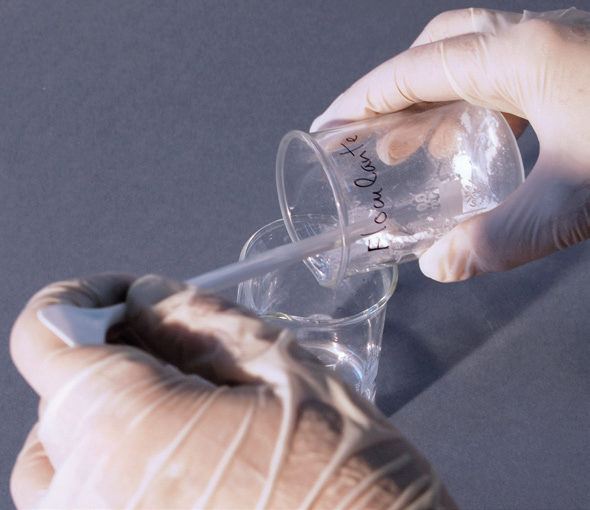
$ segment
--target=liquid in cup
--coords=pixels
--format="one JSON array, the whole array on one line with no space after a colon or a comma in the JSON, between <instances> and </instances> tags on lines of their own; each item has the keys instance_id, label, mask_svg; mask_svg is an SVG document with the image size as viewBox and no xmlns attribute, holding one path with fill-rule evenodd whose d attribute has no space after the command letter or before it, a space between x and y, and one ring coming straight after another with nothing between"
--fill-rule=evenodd
<instances>
[{"instance_id":1,"label":"liquid in cup","mask_svg":"<svg viewBox=\"0 0 590 510\"><path fill-rule=\"evenodd\" d=\"M262 318L282 328L290 328L300 344L315 355L324 365L340 373L343 379L359 393L369 400L374 400L376 378L385 318L386 304L393 293L397 282L397 266L391 266L346 279L332 288L327 288L320 285L304 263L300 262L243 282L239 287L237 299L238 303L255 311ZM291 241L282 219L278 220L257 231L245 245L240 256L240 261ZM311 218L305 217L300 222L308 223ZM299 218L292 219L299 226Z\"/></svg>"},{"instance_id":2,"label":"liquid in cup","mask_svg":"<svg viewBox=\"0 0 590 510\"><path fill-rule=\"evenodd\" d=\"M522 160L512 131L500 113L459 101L434 105L417 105L402 111L311 134L295 130L286 134L279 147L277 157L277 188L283 219L293 242L331 230L341 230L342 242L340 247L307 259L308 266L322 285L334 285L346 277L414 259L452 228L471 217L494 208L509 196L524 180ZM347 235L347 226L371 219L360 241L352 242Z\"/></svg>"}]
</instances>

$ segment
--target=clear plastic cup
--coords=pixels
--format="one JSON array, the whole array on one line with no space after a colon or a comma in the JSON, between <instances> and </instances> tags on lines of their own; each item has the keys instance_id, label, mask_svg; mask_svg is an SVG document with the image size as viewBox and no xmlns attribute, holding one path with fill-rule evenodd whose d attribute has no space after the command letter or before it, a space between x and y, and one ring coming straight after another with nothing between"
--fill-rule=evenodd
<instances>
[{"instance_id":1,"label":"clear plastic cup","mask_svg":"<svg viewBox=\"0 0 590 510\"><path fill-rule=\"evenodd\" d=\"M524 180L522 161L513 133L501 114L460 101L434 105L417 105L402 111L311 134L300 131L287 132L280 144L277 157L277 189L283 217L292 242L335 229L341 230L342 242L340 247L307 259L306 263L323 286L335 285L345 277L414 259L456 225L475 215L494 208L509 196ZM351 242L347 228L364 220L369 221L360 241Z\"/></svg>"},{"instance_id":2,"label":"clear plastic cup","mask_svg":"<svg viewBox=\"0 0 590 510\"><path fill-rule=\"evenodd\" d=\"M368 400L373 400L375 396L375 384L381 347L387 302L393 293L397 282L397 265L349 278L330 288L321 286L303 263L299 262L241 283L238 289L237 302L255 311L260 317L283 328L291 328L300 344L312 353L326 366L338 372L347 383ZM283 220L278 220L262 228L249 239L242 250L240 261L291 242ZM299 226L299 218L292 218L295 225Z\"/></svg>"}]
</instances>

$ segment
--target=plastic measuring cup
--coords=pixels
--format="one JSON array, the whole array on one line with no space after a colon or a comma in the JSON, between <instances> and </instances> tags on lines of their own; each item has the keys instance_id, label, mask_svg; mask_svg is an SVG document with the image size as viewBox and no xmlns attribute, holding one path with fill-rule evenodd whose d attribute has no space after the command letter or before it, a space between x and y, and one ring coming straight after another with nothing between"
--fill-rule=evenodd
<instances>
[{"instance_id":1,"label":"plastic measuring cup","mask_svg":"<svg viewBox=\"0 0 590 510\"><path fill-rule=\"evenodd\" d=\"M459 101L434 105L417 105L402 111L311 134L300 131L291 131L285 135L279 146L277 158L277 187L282 214L291 239L297 241L328 231L341 230L342 241L339 247L307 259L306 263L321 284L331 286L352 275L417 258L428 247L458 224L475 215L494 208L510 195L524 180L523 166L516 141L506 121L500 113ZM360 240L352 241L348 234L348 226L368 221L369 227L361 233Z\"/></svg>"},{"instance_id":2,"label":"plastic measuring cup","mask_svg":"<svg viewBox=\"0 0 590 510\"><path fill-rule=\"evenodd\" d=\"M267 321L280 327L290 329L300 344L314 355L327 367L339 373L345 382L368 400L374 400L387 303L394 291L397 281L397 269L395 265L344 280L331 288L321 287L303 263L282 266L243 282L239 286L237 296L238 303L251 309ZM290 239L282 219L260 228L245 244L240 255L240 261L246 262L267 253L273 253L278 247L289 246ZM298 224L298 217L293 221Z\"/></svg>"}]
</instances>

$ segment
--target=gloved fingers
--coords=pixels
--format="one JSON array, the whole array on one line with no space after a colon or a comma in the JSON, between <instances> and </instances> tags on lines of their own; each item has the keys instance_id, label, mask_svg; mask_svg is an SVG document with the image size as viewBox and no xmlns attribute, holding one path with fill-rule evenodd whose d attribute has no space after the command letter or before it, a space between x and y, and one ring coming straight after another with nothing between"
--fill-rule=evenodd
<instances>
[{"instance_id":1,"label":"gloved fingers","mask_svg":"<svg viewBox=\"0 0 590 510\"><path fill-rule=\"evenodd\" d=\"M504 202L491 211L472 218L454 229L425 252L420 258L419 265L424 274L436 280L446 282L463 280L478 274L511 269L590 238L590 185L578 168L572 167L567 155L550 154L542 150L537 164L523 185Z\"/></svg>"},{"instance_id":2,"label":"gloved fingers","mask_svg":"<svg viewBox=\"0 0 590 510\"><path fill-rule=\"evenodd\" d=\"M444 12L439 14L429 22L411 46L413 47L459 36L480 33L496 33L500 27L504 28L510 24L518 23L522 19L523 15L519 13L503 12L480 8L469 8Z\"/></svg>"},{"instance_id":3,"label":"gloved fingers","mask_svg":"<svg viewBox=\"0 0 590 510\"><path fill-rule=\"evenodd\" d=\"M419 102L451 101L461 99L447 78L440 56L440 43L433 43L412 48L383 63L361 78L335 100L326 111L314 120L310 128L311 132L322 130L387 113L398 111Z\"/></svg>"},{"instance_id":4,"label":"gloved fingers","mask_svg":"<svg viewBox=\"0 0 590 510\"><path fill-rule=\"evenodd\" d=\"M311 132L377 115L401 110L416 102L433 102L463 99L476 104L512 114L526 119L538 97L528 97L533 91L528 90L529 81L522 76L529 68L536 74L542 69L543 59L540 51L535 54L528 50L532 30L514 30L523 15L481 10L468 11L452 11L444 15L418 39L418 44L385 62L363 77L337 98L328 109L312 123ZM441 29L443 21L449 23L447 28ZM436 40L427 43L431 38Z\"/></svg>"},{"instance_id":5,"label":"gloved fingers","mask_svg":"<svg viewBox=\"0 0 590 510\"><path fill-rule=\"evenodd\" d=\"M400 164L414 153L421 147L425 140L429 135L428 151L434 158L443 159L452 156L457 150L458 133L463 129L458 119L445 116L437 106L441 104L418 103L404 110L388 122L387 129L376 141L376 148L379 159L388 165L396 165Z\"/></svg>"},{"instance_id":6,"label":"gloved fingers","mask_svg":"<svg viewBox=\"0 0 590 510\"><path fill-rule=\"evenodd\" d=\"M169 366L154 366L151 375L147 370L141 371L141 361L109 359L105 364L97 365L93 375L81 380L79 384L66 387L48 404L40 421L39 437L57 474L43 502L50 508L134 508L143 506L133 502L147 493L159 493L159 486L165 487L158 505L146 503L148 507L164 508L166 499L191 507L180 495L180 487L187 487L206 476L219 459L211 456L211 450L218 455L228 444L225 440L242 417L249 401L245 395L242 401L233 402L230 398L234 393L228 388L203 387L198 378L185 376ZM124 349L154 360L137 349ZM170 494L175 492L177 496L170 500ZM111 346L110 351L120 350Z\"/></svg>"},{"instance_id":7,"label":"gloved fingers","mask_svg":"<svg viewBox=\"0 0 590 510\"><path fill-rule=\"evenodd\" d=\"M186 377L173 367L164 364L147 353L129 346L81 346L64 348L47 357L39 368L40 374L48 380L41 389L40 424L38 434L47 454L57 471L71 455L73 450L85 446L97 454L108 454L122 440L124 428L132 425L137 428L147 419L160 413L172 422L171 433L186 422L187 416L213 390L211 384L197 377ZM157 438L151 438L151 444L157 444Z\"/></svg>"},{"instance_id":8,"label":"gloved fingers","mask_svg":"<svg viewBox=\"0 0 590 510\"><path fill-rule=\"evenodd\" d=\"M281 330L259 319L254 313L211 293L189 286L172 282L156 276L148 276L140 279L130 289L127 300L127 325L130 341L133 337L141 339L142 347L160 359L176 367L185 373L196 374L216 384L229 383L246 383L256 381L244 372L243 367L246 362L266 351L281 334Z\"/></svg>"},{"instance_id":9,"label":"gloved fingers","mask_svg":"<svg viewBox=\"0 0 590 510\"><path fill-rule=\"evenodd\" d=\"M413 47L459 36L480 33L497 33L499 27L506 28L510 25L519 23L523 17L522 13L501 12L478 8L467 9L444 12L432 19L411 46ZM526 119L507 113L502 113L517 139L521 136L529 123Z\"/></svg>"},{"instance_id":10,"label":"gloved fingers","mask_svg":"<svg viewBox=\"0 0 590 510\"><path fill-rule=\"evenodd\" d=\"M59 350L67 348L66 344L39 321L37 314L38 310L52 304L64 303L82 307L100 307L107 306L124 301L128 287L136 277L124 274L107 274L81 279L58 282L47 286L38 292L32 297L18 317L12 329L10 343L12 357L15 364L24 377L39 394L43 394L49 385L53 384L55 373L48 374L43 371L45 360Z\"/></svg>"},{"instance_id":11,"label":"gloved fingers","mask_svg":"<svg viewBox=\"0 0 590 510\"><path fill-rule=\"evenodd\" d=\"M179 385L183 385L185 393L197 397L211 390L211 384L195 377L185 382L186 377L141 350L123 346L67 346L37 319L37 310L50 304L67 303L82 306L106 306L122 301L134 277L126 275L105 275L53 284L42 290L33 297L19 316L12 331L11 340L12 355L18 368L41 398L39 436L52 463L56 468L66 458L79 433L87 433L82 429L97 430L97 437L120 433L117 420L113 419L111 425L103 423L101 410L108 410L120 403L118 419L130 414L134 417ZM133 389L130 393L122 392L120 388Z\"/></svg>"},{"instance_id":12,"label":"gloved fingers","mask_svg":"<svg viewBox=\"0 0 590 510\"><path fill-rule=\"evenodd\" d=\"M40 508L40 502L48 489L55 473L54 469L41 442L38 437L38 423L31 430L17 458L13 468L10 483L10 488L13 499L17 508Z\"/></svg>"}]
</instances>

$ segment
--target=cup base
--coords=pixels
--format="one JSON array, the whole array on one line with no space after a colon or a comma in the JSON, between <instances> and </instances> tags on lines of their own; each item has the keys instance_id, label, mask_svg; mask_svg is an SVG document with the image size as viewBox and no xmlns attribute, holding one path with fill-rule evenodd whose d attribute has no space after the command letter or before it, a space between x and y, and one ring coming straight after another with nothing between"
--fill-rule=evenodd
<instances>
[{"instance_id":1,"label":"cup base","mask_svg":"<svg viewBox=\"0 0 590 510\"><path fill-rule=\"evenodd\" d=\"M362 362L353 351L334 342L326 342L309 345L304 342L300 342L303 347L317 357L324 366L339 373L344 381L358 393L366 399L370 401L374 401L376 391L375 380L377 369L374 374L367 374L363 367Z\"/></svg>"}]
</instances>

